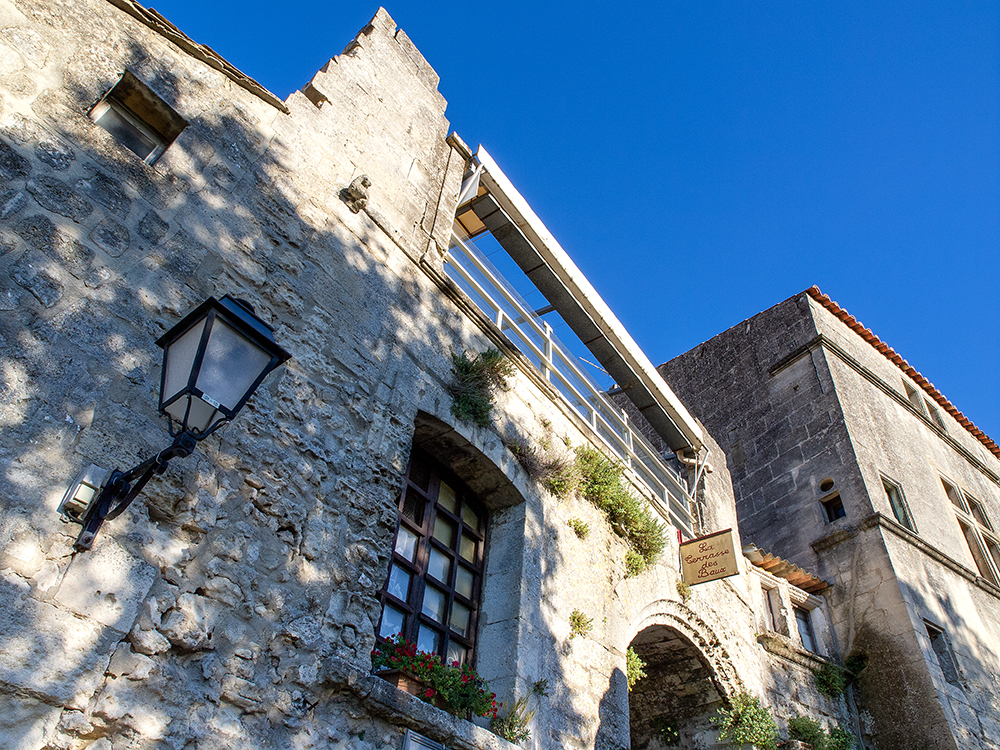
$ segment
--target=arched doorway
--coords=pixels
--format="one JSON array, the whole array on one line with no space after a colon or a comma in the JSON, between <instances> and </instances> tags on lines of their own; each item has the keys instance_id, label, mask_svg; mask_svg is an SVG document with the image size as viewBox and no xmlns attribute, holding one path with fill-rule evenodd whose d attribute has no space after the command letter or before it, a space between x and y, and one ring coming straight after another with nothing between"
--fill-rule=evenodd
<instances>
[{"instance_id":1,"label":"arched doorway","mask_svg":"<svg viewBox=\"0 0 1000 750\"><path fill-rule=\"evenodd\" d=\"M716 735L708 720L722 704L724 692L714 669L700 649L682 632L668 625L652 624L637 633L630 646L646 664L644 670L647 675L636 683L629 694L629 711L631 746L633 750L674 750L678 748L705 748L715 745Z\"/></svg>"}]
</instances>

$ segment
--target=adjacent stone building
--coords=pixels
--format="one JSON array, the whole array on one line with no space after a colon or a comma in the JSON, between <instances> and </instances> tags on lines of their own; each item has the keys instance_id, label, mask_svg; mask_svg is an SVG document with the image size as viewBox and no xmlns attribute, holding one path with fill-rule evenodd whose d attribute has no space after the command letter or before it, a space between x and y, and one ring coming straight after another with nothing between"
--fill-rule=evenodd
<instances>
[{"instance_id":1,"label":"adjacent stone building","mask_svg":"<svg viewBox=\"0 0 1000 750\"><path fill-rule=\"evenodd\" d=\"M783 733L794 714L853 728L849 696L820 693L813 676L862 643L876 665L877 629L844 632L843 601L862 596L882 562L846 578L862 557L804 557L797 537L771 539L751 516L741 542L730 472L744 481L744 461L725 461L712 433L735 451L733 436L708 413L696 422L482 147L473 152L449 127L434 71L384 10L299 91L283 102L157 14L129 0L1 0L0 5L0 677L0 745L17 750L279 748L511 747L484 726L435 708L372 675L370 653L377 640L401 632L429 649L474 665L504 703L525 697L534 713L525 746L536 748L714 747L719 739L708 718L743 691L770 705ZM168 445L166 425L155 409L161 376L156 339L207 297L229 294L251 303L293 358L265 382L240 416L152 481L127 512L105 524L90 551L73 547L80 527L59 514L64 493L87 466L128 469ZM577 465L580 450L621 465L631 494L664 525L659 559L645 567L627 528L576 492L560 492L552 474ZM539 311L527 310L475 251L474 237L498 243L615 379L628 404L624 413L588 384ZM735 549L754 541L735 576L686 588L680 582L679 540L733 528ZM491 413L475 422L457 404L456 370L493 351L509 366ZM940 608L923 612L956 645L958 678L977 685L986 678ZM957 464L946 472L950 485L995 505L980 475ZM954 424L941 451L995 460ZM940 568L986 602L993 593L958 561ZM852 520L862 516L848 490L861 480L829 470ZM631 647L646 663L647 675L628 692L626 652ZM684 397L702 405L693 372L680 383ZM880 521L857 532L907 540ZM736 408L757 414L750 394Z\"/></svg>"},{"instance_id":2,"label":"adjacent stone building","mask_svg":"<svg viewBox=\"0 0 1000 750\"><path fill-rule=\"evenodd\" d=\"M842 308L814 287L749 319L658 368L672 387L725 448L743 537L811 571L833 584L828 593L839 651L859 675L855 686L864 740L870 748L995 748L1000 746L1000 554L1000 450L919 373Z\"/></svg>"}]
</instances>

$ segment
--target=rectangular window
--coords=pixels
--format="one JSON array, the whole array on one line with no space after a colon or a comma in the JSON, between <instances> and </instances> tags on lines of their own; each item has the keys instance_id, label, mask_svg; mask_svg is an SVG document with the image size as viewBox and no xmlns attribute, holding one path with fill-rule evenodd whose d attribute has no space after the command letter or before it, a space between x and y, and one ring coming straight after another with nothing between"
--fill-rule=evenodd
<instances>
[{"instance_id":1,"label":"rectangular window","mask_svg":"<svg viewBox=\"0 0 1000 750\"><path fill-rule=\"evenodd\" d=\"M803 648L814 653L818 653L809 611L800 607L795 607L794 610L799 637Z\"/></svg>"},{"instance_id":2,"label":"rectangular window","mask_svg":"<svg viewBox=\"0 0 1000 750\"><path fill-rule=\"evenodd\" d=\"M928 412L933 422L944 431L946 428L941 412L933 405L931 401L925 399L925 403Z\"/></svg>"},{"instance_id":3,"label":"rectangular window","mask_svg":"<svg viewBox=\"0 0 1000 750\"><path fill-rule=\"evenodd\" d=\"M917 532L905 501L901 487L896 483L882 476L882 482L895 519L906 528L912 531Z\"/></svg>"},{"instance_id":4,"label":"rectangular window","mask_svg":"<svg viewBox=\"0 0 1000 750\"><path fill-rule=\"evenodd\" d=\"M942 478L942 483L949 499L955 507L963 511L967 511L962 494L958 488Z\"/></svg>"},{"instance_id":5,"label":"rectangular window","mask_svg":"<svg viewBox=\"0 0 1000 750\"><path fill-rule=\"evenodd\" d=\"M943 630L925 621L925 626L932 648L946 681L954 685L961 685L957 664L952 650Z\"/></svg>"},{"instance_id":6,"label":"rectangular window","mask_svg":"<svg viewBox=\"0 0 1000 750\"><path fill-rule=\"evenodd\" d=\"M905 393L908 400L916 409L919 413L923 414L923 403L918 391L905 380L904 379L903 384Z\"/></svg>"},{"instance_id":7,"label":"rectangular window","mask_svg":"<svg viewBox=\"0 0 1000 750\"><path fill-rule=\"evenodd\" d=\"M147 164L153 164L188 124L165 102L128 70L115 85L90 112L91 119L110 134L123 146L137 155Z\"/></svg>"},{"instance_id":8,"label":"rectangular window","mask_svg":"<svg viewBox=\"0 0 1000 750\"><path fill-rule=\"evenodd\" d=\"M948 481L942 478L942 484L953 506L957 520L979 574L985 579L1000 587L1000 542L994 534L993 526L982 504L976 499Z\"/></svg>"},{"instance_id":9,"label":"rectangular window","mask_svg":"<svg viewBox=\"0 0 1000 750\"><path fill-rule=\"evenodd\" d=\"M472 663L473 659L484 555L486 512L477 499L468 493L458 480L427 456L414 450L398 509L397 529L393 553L385 585L381 591L382 615L378 636L384 639L400 634L423 651L440 655L450 662Z\"/></svg>"},{"instance_id":10,"label":"rectangular window","mask_svg":"<svg viewBox=\"0 0 1000 750\"><path fill-rule=\"evenodd\" d=\"M846 516L846 512L842 501L838 492L830 497L823 499L821 502L824 508L826 515L827 523L829 523Z\"/></svg>"}]
</instances>

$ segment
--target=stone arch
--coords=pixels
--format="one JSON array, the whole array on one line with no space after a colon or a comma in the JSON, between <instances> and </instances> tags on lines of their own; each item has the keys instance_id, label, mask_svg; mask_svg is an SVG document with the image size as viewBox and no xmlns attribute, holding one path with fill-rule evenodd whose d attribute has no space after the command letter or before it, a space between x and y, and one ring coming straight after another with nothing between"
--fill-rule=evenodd
<instances>
[{"instance_id":1,"label":"stone arch","mask_svg":"<svg viewBox=\"0 0 1000 750\"><path fill-rule=\"evenodd\" d=\"M648 605L639 616L630 645L646 664L646 677L640 680L629 694L629 714L631 746L634 750L657 750L661 748L697 748L710 746L715 740L715 734L708 720L725 701L745 689L724 646L708 624L694 612L678 602L659 600Z\"/></svg>"},{"instance_id":2,"label":"stone arch","mask_svg":"<svg viewBox=\"0 0 1000 750\"><path fill-rule=\"evenodd\" d=\"M421 410L417 414L414 424L413 446L424 451L456 474L492 510L508 507L522 502L527 492L527 487L519 487L511 476L517 477L524 472L519 465L512 461L507 450L498 439L495 445L476 446L473 436L463 434L460 427L449 424L437 416Z\"/></svg>"}]
</instances>

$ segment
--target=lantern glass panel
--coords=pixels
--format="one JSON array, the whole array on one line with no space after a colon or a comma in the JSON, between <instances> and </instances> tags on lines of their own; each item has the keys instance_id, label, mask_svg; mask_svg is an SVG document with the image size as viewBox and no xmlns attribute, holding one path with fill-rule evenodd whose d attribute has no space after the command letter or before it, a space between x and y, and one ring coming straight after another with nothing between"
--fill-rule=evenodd
<instances>
[{"instance_id":1,"label":"lantern glass panel","mask_svg":"<svg viewBox=\"0 0 1000 750\"><path fill-rule=\"evenodd\" d=\"M164 411L187 428L196 433L205 433L218 419L222 419L225 415L213 406L194 396L188 395L177 400L167 407ZM185 413L187 409L188 401L192 404L185 423Z\"/></svg>"},{"instance_id":2,"label":"lantern glass panel","mask_svg":"<svg viewBox=\"0 0 1000 750\"><path fill-rule=\"evenodd\" d=\"M180 392L187 388L200 341L204 330L206 320L202 319L176 340L168 345L165 349L164 362L164 381L161 396L161 404L168 401ZM181 399L184 404L178 418L171 408L167 410L176 418L183 419L184 410L186 399Z\"/></svg>"},{"instance_id":3,"label":"lantern glass panel","mask_svg":"<svg viewBox=\"0 0 1000 750\"><path fill-rule=\"evenodd\" d=\"M216 317L210 335L196 385L207 397L216 401L228 410L233 411L271 362L271 354L263 350L221 319Z\"/></svg>"}]
</instances>

